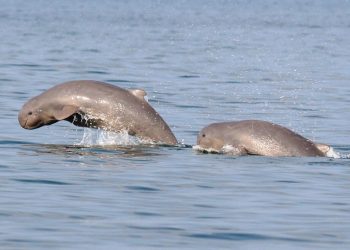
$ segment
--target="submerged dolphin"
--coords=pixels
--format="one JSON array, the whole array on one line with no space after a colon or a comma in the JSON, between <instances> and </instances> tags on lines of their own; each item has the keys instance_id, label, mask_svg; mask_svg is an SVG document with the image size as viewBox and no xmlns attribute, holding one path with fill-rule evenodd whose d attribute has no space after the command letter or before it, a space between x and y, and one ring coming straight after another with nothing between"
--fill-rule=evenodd
<instances>
[{"instance_id":1,"label":"submerged dolphin","mask_svg":"<svg viewBox=\"0 0 350 250\"><path fill-rule=\"evenodd\" d=\"M244 120L246 121L231 122L213 123L201 130L197 138L197 144L196 148L202 151L211 152L225 152L237 155L244 155L281 156L327 156L334 152L330 146L322 144L317 144L286 128L279 125L264 121L254 120Z\"/></svg>"},{"instance_id":2,"label":"submerged dolphin","mask_svg":"<svg viewBox=\"0 0 350 250\"><path fill-rule=\"evenodd\" d=\"M135 135L143 139L166 144L173 145L177 144L177 140L167 124L162 118L150 105L144 98L146 92L140 89L128 90L109 84L101 82L88 80L80 80L63 83L53 87L25 103L19 113L18 118L20 125L26 129L34 129L45 125L49 125L61 120L65 120L70 122L77 126L97 128L115 132L126 131L131 135Z\"/></svg>"}]
</instances>

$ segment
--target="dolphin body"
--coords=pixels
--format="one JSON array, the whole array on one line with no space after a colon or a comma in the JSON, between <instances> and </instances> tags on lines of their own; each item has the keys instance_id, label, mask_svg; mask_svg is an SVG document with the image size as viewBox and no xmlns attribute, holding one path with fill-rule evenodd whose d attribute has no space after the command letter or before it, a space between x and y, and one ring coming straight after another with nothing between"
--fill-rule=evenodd
<instances>
[{"instance_id":1,"label":"dolphin body","mask_svg":"<svg viewBox=\"0 0 350 250\"><path fill-rule=\"evenodd\" d=\"M127 90L113 85L102 82L87 80L81 80L79 81L71 81L60 84L53 87L25 103L19 113L18 118L20 125L26 129L35 129L45 125L50 125L59 121L64 120L68 121L77 126L95 128L100 128L104 130L116 132L127 131L129 135L134 135L144 140L159 143L174 145L178 143L176 138L169 127L159 114L155 111L145 99L146 93L144 90L136 89Z\"/></svg>"},{"instance_id":2,"label":"dolphin body","mask_svg":"<svg viewBox=\"0 0 350 250\"><path fill-rule=\"evenodd\" d=\"M317 144L286 128L276 124L264 121L254 120L243 120L245 121L229 122L213 123L202 129L198 135L196 149L206 152L223 153L229 153L235 155L251 155L274 156L331 156L333 152L330 146L323 144Z\"/></svg>"}]
</instances>

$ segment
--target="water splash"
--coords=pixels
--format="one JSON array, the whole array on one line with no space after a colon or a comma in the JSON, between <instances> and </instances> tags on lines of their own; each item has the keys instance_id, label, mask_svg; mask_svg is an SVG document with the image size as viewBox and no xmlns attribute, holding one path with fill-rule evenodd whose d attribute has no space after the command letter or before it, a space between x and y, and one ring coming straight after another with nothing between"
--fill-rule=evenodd
<instances>
[{"instance_id":1,"label":"water splash","mask_svg":"<svg viewBox=\"0 0 350 250\"><path fill-rule=\"evenodd\" d=\"M202 147L199 145L195 145L192 147L195 151L196 150L203 153L214 153L218 154L223 152L217 150L213 148L206 148Z\"/></svg>"},{"instance_id":2,"label":"water splash","mask_svg":"<svg viewBox=\"0 0 350 250\"><path fill-rule=\"evenodd\" d=\"M107 131L100 129L84 128L84 132L83 137L80 142L76 143L76 145L81 146L91 147L92 146L103 146L118 145L127 146L131 145L150 144L155 144L149 140L142 139L128 134L127 131L122 131L118 133Z\"/></svg>"},{"instance_id":3,"label":"water splash","mask_svg":"<svg viewBox=\"0 0 350 250\"><path fill-rule=\"evenodd\" d=\"M340 157L338 158L343 159L350 159L350 154L340 154Z\"/></svg>"},{"instance_id":4,"label":"water splash","mask_svg":"<svg viewBox=\"0 0 350 250\"><path fill-rule=\"evenodd\" d=\"M332 147L329 147L329 149L326 153L326 155L327 157L336 159L343 158L343 157L339 152L335 151L336 150Z\"/></svg>"}]
</instances>

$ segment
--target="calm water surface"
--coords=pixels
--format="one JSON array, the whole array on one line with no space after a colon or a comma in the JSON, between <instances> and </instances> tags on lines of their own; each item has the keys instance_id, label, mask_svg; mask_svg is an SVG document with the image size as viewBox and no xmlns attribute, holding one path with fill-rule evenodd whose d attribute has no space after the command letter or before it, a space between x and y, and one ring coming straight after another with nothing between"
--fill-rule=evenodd
<instances>
[{"instance_id":1,"label":"calm water surface","mask_svg":"<svg viewBox=\"0 0 350 250\"><path fill-rule=\"evenodd\" d=\"M350 244L350 98L350 1L195 1L40 1L0 0L0 179L0 249L350 249ZM279 123L313 140L330 144L342 155L342 159L320 158L291 158L241 157L201 154L188 147L174 147L123 145L125 138L109 138L99 132L78 128L63 122L29 132L19 127L16 114L27 99L58 83L74 79L91 79L105 81L126 88L142 88L147 91L150 102L169 124L179 140L188 145L194 145L199 130L211 122L248 119L260 119Z\"/></svg>"}]
</instances>

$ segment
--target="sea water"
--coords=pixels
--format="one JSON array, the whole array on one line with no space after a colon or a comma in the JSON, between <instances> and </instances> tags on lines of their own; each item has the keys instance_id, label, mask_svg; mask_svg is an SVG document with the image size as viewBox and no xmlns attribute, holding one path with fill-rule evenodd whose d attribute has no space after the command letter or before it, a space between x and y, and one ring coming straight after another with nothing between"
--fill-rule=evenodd
<instances>
[{"instance_id":1,"label":"sea water","mask_svg":"<svg viewBox=\"0 0 350 250\"><path fill-rule=\"evenodd\" d=\"M346 158L350 151L350 2L345 0L329 1L272 1L201 1L197 0L163 1L77 1L48 1L0 0L0 200L0 249L350 249L350 160ZM150 104L162 115L183 145L195 145L198 131L211 122L251 119L267 120L289 128L316 142L330 144L343 158L284 157L276 158L254 156L237 157L219 154L203 154L187 146L171 147L140 144L137 138L76 127L65 121L31 131L22 129L17 122L17 113L26 100L59 83L75 79L90 79L104 81L125 88L141 88L147 92Z\"/></svg>"}]
</instances>

